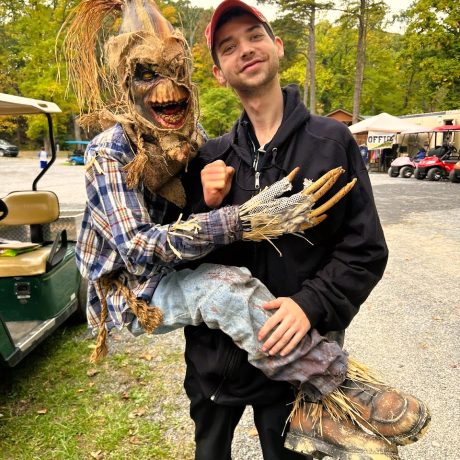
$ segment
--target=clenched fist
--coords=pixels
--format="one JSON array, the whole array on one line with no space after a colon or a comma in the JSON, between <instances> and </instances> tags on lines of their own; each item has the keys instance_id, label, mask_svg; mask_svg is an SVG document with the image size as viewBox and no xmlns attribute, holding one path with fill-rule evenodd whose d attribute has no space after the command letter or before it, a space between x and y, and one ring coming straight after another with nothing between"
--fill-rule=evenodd
<instances>
[{"instance_id":1,"label":"clenched fist","mask_svg":"<svg viewBox=\"0 0 460 460\"><path fill-rule=\"evenodd\" d=\"M235 171L233 167L226 166L223 160L217 160L205 166L201 172L201 180L203 189L204 199L207 206L211 208L215 208L221 205L222 202L230 190L233 176Z\"/></svg>"}]
</instances>

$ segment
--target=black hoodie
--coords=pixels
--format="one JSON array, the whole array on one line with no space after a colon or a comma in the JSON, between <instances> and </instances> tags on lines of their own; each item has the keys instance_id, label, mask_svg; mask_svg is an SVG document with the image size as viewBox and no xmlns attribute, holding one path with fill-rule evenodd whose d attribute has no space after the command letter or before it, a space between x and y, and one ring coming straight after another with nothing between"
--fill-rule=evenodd
<instances>
[{"instance_id":1,"label":"black hoodie","mask_svg":"<svg viewBox=\"0 0 460 460\"><path fill-rule=\"evenodd\" d=\"M300 169L293 184L292 194L301 190L304 178L315 180L331 169L341 165L346 171L319 204L328 199L355 176L359 180L348 195L327 212L328 218L318 226L304 232L306 240L289 234L273 242L283 256L268 242L257 243L239 242L215 252L205 261L228 265L245 266L268 287L275 297L289 296L300 305L314 327L323 333L345 329L382 276L387 262L388 252L374 202L369 178L357 145L348 129L344 124L328 118L310 115L300 100L298 87L291 85L283 89L285 104L282 124L257 161L253 155L258 146L244 113L230 133L206 143L191 169L191 175L206 164L218 159L235 168L232 189L223 204L241 204L263 188L282 178L298 165ZM189 378L199 382L205 394L212 394L217 384L221 384L219 395L222 403L253 402L270 386L262 377L259 386L249 378L254 375L246 361L243 371L237 368L245 358L243 353L231 350L236 348L225 335L202 326L198 328L186 328L186 355ZM195 187L188 191L194 212L204 211L196 182L200 179L194 179ZM222 383L222 375L228 376Z\"/></svg>"}]
</instances>

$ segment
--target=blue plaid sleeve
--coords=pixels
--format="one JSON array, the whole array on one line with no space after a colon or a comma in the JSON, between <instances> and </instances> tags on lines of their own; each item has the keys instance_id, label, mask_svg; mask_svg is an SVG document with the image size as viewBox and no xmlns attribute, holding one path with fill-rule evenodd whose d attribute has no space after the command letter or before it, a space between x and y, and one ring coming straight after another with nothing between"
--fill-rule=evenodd
<instances>
[{"instance_id":1,"label":"blue plaid sleeve","mask_svg":"<svg viewBox=\"0 0 460 460\"><path fill-rule=\"evenodd\" d=\"M161 266L173 266L183 261L201 258L217 247L228 244L240 239L242 235L241 223L238 214L238 207L232 206L213 211L209 213L192 215L188 220L168 225L162 225L153 221L145 203L143 194L136 190L127 189L126 180L126 173L123 169L124 165L106 148L100 148L95 152L88 152L88 158L96 153L93 166L89 168L86 174L88 198L88 206L94 228L121 258L125 267L129 272L138 276L150 276L158 271Z\"/></svg>"}]
</instances>

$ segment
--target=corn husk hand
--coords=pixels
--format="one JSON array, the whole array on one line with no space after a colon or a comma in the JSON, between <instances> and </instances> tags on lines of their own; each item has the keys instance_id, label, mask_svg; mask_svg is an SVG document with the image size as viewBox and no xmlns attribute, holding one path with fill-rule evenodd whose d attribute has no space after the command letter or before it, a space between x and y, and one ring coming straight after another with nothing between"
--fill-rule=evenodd
<instances>
[{"instance_id":1,"label":"corn husk hand","mask_svg":"<svg viewBox=\"0 0 460 460\"><path fill-rule=\"evenodd\" d=\"M292 189L292 181L300 168L294 169L288 176L268 187L240 206L239 215L243 225L243 240L261 241L274 239L284 234L297 234L322 222L328 216L324 213L349 192L356 182L355 178L345 186L331 198L318 208L314 208L317 201L330 190L339 177L344 172L343 168L339 167L329 171L315 182L305 180L303 190L290 196L285 197L281 196Z\"/></svg>"}]
</instances>

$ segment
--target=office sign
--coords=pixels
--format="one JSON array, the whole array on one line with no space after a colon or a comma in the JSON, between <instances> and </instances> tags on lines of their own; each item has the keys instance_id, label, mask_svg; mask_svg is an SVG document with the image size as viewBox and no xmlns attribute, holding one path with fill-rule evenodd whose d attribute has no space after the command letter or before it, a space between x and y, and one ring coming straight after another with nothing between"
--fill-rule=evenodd
<instances>
[{"instance_id":1,"label":"office sign","mask_svg":"<svg viewBox=\"0 0 460 460\"><path fill-rule=\"evenodd\" d=\"M396 137L396 133L379 132L375 131L369 131L367 137L367 146L369 150L380 148L391 148L391 147L395 141Z\"/></svg>"}]
</instances>

